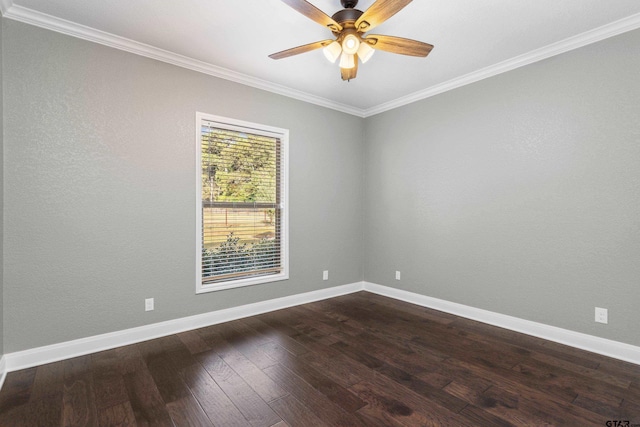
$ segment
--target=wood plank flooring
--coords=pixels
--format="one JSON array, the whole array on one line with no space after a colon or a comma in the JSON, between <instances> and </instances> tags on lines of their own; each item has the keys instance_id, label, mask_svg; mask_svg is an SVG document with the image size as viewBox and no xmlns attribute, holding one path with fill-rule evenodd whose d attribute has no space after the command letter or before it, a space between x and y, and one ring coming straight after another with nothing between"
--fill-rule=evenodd
<instances>
[{"instance_id":1,"label":"wood plank flooring","mask_svg":"<svg viewBox=\"0 0 640 427\"><path fill-rule=\"evenodd\" d=\"M562 425L573 426L640 425L640 366L620 361L365 292L348 295L33 368L9 373L0 395L0 426L256 426L505 426ZM610 420L628 421L628 424L605 424Z\"/></svg>"}]
</instances>

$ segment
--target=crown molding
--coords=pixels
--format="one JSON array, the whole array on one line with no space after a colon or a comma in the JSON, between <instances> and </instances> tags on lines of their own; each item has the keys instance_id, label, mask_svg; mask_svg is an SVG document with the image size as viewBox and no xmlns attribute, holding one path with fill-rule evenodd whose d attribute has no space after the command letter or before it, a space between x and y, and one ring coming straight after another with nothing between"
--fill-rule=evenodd
<instances>
[{"instance_id":1,"label":"crown molding","mask_svg":"<svg viewBox=\"0 0 640 427\"><path fill-rule=\"evenodd\" d=\"M501 62L396 99L378 105L367 109L363 109L334 101L214 65L129 39L115 35L13 4L13 0L0 0L0 10L4 17L82 39L139 55L223 79L353 115L364 118L400 107L491 77L603 40L620 34L640 28L640 13L619 20Z\"/></svg>"},{"instance_id":2,"label":"crown molding","mask_svg":"<svg viewBox=\"0 0 640 427\"><path fill-rule=\"evenodd\" d=\"M12 1L14 0L0 0L0 12L2 15L4 17L9 8L12 6Z\"/></svg>"},{"instance_id":3,"label":"crown molding","mask_svg":"<svg viewBox=\"0 0 640 427\"><path fill-rule=\"evenodd\" d=\"M640 13L639 13L560 41L481 69L396 99L365 110L363 116L368 117L387 111L424 99L491 77L567 52L632 30L640 28Z\"/></svg>"},{"instance_id":4,"label":"crown molding","mask_svg":"<svg viewBox=\"0 0 640 427\"><path fill-rule=\"evenodd\" d=\"M56 17L17 5L12 4L12 0L0 0L0 6L4 7L3 16L10 19L50 30L150 58L205 74L306 102L360 117L364 117L363 110L355 107L340 103L281 85L214 65L129 39Z\"/></svg>"}]
</instances>

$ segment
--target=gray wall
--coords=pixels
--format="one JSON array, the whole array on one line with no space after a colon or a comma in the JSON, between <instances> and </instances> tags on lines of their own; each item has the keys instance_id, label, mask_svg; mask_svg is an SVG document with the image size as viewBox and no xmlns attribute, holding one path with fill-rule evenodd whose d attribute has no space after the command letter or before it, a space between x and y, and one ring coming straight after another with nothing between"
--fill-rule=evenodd
<instances>
[{"instance_id":1,"label":"gray wall","mask_svg":"<svg viewBox=\"0 0 640 427\"><path fill-rule=\"evenodd\" d=\"M365 178L365 280L480 308L640 346L637 326L640 322L640 166L640 54L640 30L635 31L366 119ZM594 306L609 308L609 325L594 324ZM402 271L402 281L393 280L395 269Z\"/></svg>"},{"instance_id":2,"label":"gray wall","mask_svg":"<svg viewBox=\"0 0 640 427\"><path fill-rule=\"evenodd\" d=\"M0 357L4 353L3 349L4 335L3 307L4 259L3 237L4 235L3 219L4 213L4 176L3 169L4 165L3 158L4 136L3 127L3 86L4 76L2 67L3 61L2 44L3 46L3 23L4 19L0 15Z\"/></svg>"},{"instance_id":3,"label":"gray wall","mask_svg":"<svg viewBox=\"0 0 640 427\"><path fill-rule=\"evenodd\" d=\"M362 119L20 23L4 21L5 144L5 262L4 283L5 351L11 352L225 308L355 282L362 281L363 125ZM195 115L198 111L290 129L290 280L245 288L195 295ZM143 299L154 296L156 310L145 313ZM323 269L330 270L330 281L321 281Z\"/></svg>"},{"instance_id":4,"label":"gray wall","mask_svg":"<svg viewBox=\"0 0 640 427\"><path fill-rule=\"evenodd\" d=\"M4 301L0 305L0 345L10 352L332 286L365 280L640 346L634 327L640 322L638 279L640 271L639 183L640 89L636 81L640 60L634 49L640 42L639 30L364 120L344 114L8 20L2 23L3 118L4 184ZM195 296L195 111L288 128L291 132L291 280ZM593 324L593 306L609 307L610 325ZM157 310L145 314L143 299L154 296ZM330 281L320 280L323 269L330 269ZM394 270L402 270L402 282L393 281Z\"/></svg>"}]
</instances>

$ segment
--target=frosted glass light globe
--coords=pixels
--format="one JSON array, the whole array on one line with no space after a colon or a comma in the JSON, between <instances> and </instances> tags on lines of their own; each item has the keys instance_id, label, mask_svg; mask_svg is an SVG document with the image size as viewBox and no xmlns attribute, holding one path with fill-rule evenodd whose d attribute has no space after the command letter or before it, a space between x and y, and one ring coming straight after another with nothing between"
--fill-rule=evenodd
<instances>
[{"instance_id":1,"label":"frosted glass light globe","mask_svg":"<svg viewBox=\"0 0 640 427\"><path fill-rule=\"evenodd\" d=\"M340 45L337 41L333 41L333 42L323 48L323 52L325 56L330 62L334 63L340 55L342 51L342 49Z\"/></svg>"},{"instance_id":2,"label":"frosted glass light globe","mask_svg":"<svg viewBox=\"0 0 640 427\"><path fill-rule=\"evenodd\" d=\"M344 39L342 42L342 48L345 53L352 55L356 53L357 52L360 45L360 42L357 36L353 34L348 34Z\"/></svg>"},{"instance_id":3,"label":"frosted glass light globe","mask_svg":"<svg viewBox=\"0 0 640 427\"><path fill-rule=\"evenodd\" d=\"M355 67L355 59L354 55L350 54L347 54L347 53L343 51L339 64L340 68L349 69Z\"/></svg>"}]
</instances>

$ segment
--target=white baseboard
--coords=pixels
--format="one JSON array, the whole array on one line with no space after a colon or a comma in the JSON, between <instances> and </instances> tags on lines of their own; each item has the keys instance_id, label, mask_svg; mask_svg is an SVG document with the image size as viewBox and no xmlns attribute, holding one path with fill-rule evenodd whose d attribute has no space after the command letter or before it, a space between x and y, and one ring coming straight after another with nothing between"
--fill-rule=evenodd
<instances>
[{"instance_id":1,"label":"white baseboard","mask_svg":"<svg viewBox=\"0 0 640 427\"><path fill-rule=\"evenodd\" d=\"M547 325L514 317L439 299L411 292L367 282L364 282L364 290L384 296L441 311L507 329L599 354L640 365L640 347L598 337L565 329Z\"/></svg>"},{"instance_id":2,"label":"white baseboard","mask_svg":"<svg viewBox=\"0 0 640 427\"><path fill-rule=\"evenodd\" d=\"M2 389L2 387L6 378L7 373L6 364L6 360L4 355L3 354L0 358L0 389Z\"/></svg>"},{"instance_id":3,"label":"white baseboard","mask_svg":"<svg viewBox=\"0 0 640 427\"><path fill-rule=\"evenodd\" d=\"M640 365L640 347L572 331L443 300L389 287L366 282L358 282L349 284L216 311L124 330L21 351L6 354L0 358L0 389L8 371L14 371L131 344L229 321L356 292L363 290L399 300L445 312L578 348Z\"/></svg>"},{"instance_id":4,"label":"white baseboard","mask_svg":"<svg viewBox=\"0 0 640 427\"><path fill-rule=\"evenodd\" d=\"M50 345L6 354L0 361L0 367L7 367L1 372L10 372L118 347L195 329L242 318L347 294L363 290L363 282L349 284L280 298L211 312L143 326Z\"/></svg>"}]
</instances>

